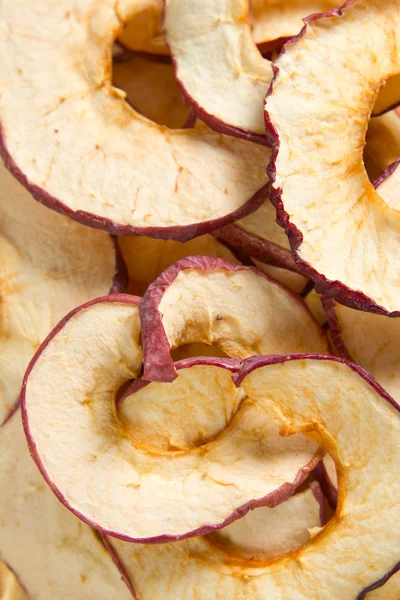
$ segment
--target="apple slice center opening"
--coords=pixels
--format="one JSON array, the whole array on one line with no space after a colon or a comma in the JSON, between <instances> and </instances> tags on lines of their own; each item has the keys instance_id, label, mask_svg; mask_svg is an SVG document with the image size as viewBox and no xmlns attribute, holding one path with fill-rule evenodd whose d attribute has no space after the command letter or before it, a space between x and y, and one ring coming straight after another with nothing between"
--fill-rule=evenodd
<instances>
[{"instance_id":1,"label":"apple slice center opening","mask_svg":"<svg viewBox=\"0 0 400 600\"><path fill-rule=\"evenodd\" d=\"M187 123L190 116L190 110L186 107L175 79L173 66L167 58L126 51L117 50L118 47L114 46L112 70L112 82L114 86L126 93L126 102L138 113L157 124L173 129L183 128Z\"/></svg>"}]
</instances>

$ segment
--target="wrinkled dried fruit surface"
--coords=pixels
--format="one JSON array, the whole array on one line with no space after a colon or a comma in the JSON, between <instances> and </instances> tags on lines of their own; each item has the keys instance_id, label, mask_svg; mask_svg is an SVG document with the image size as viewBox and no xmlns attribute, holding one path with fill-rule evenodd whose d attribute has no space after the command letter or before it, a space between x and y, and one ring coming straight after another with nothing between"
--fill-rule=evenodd
<instances>
[{"instance_id":1,"label":"wrinkled dried fruit surface","mask_svg":"<svg viewBox=\"0 0 400 600\"><path fill-rule=\"evenodd\" d=\"M383 5L372 0L361 0L347 5L338 15L309 21L303 35L288 44L276 63L278 69L266 107L267 127L270 141L274 146L274 154L268 170L272 186L272 199L277 208L278 219L288 232L295 258L325 292L362 309L397 314L400 304L397 263L395 259L400 243L398 213L386 204L367 178L362 159L365 131L381 82L387 77L400 71L400 7L397 0L389 0ZM343 60L343 44L348 58ZM366 46L366 38L372 42Z\"/></svg>"},{"instance_id":2,"label":"wrinkled dried fruit surface","mask_svg":"<svg viewBox=\"0 0 400 600\"><path fill-rule=\"evenodd\" d=\"M266 149L217 134L200 125L192 129L169 130L139 115L125 101L124 94L112 86L111 49L113 41L138 5L138 0L122 0L116 8L111 0L65 0L55 3L51 0L41 0L32 4L29 0L4 0L0 10L3 26L0 32L0 52L4 57L0 87L0 121L2 129L2 150L8 167L42 202L80 222L120 234L147 233L154 236L186 240L255 210L265 198L265 192L256 195L265 184Z\"/></svg>"}]
</instances>

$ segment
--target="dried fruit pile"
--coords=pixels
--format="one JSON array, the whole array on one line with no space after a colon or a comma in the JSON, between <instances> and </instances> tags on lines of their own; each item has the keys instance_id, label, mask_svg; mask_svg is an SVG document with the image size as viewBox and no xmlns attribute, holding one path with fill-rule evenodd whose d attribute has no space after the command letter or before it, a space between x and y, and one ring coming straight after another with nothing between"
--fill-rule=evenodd
<instances>
[{"instance_id":1,"label":"dried fruit pile","mask_svg":"<svg viewBox=\"0 0 400 600\"><path fill-rule=\"evenodd\" d=\"M0 600L400 600L400 583L400 313L400 55L400 0L348 0L342 8L338 0L0 0L0 191Z\"/></svg>"}]
</instances>

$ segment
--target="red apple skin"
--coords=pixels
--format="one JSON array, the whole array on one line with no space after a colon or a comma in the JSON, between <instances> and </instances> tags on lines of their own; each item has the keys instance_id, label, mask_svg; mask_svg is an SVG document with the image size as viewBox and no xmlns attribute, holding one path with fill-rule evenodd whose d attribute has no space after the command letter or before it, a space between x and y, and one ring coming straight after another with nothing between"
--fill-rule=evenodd
<instances>
[{"instance_id":1,"label":"red apple skin","mask_svg":"<svg viewBox=\"0 0 400 600\"><path fill-rule=\"evenodd\" d=\"M336 510L337 504L338 495L338 491L336 487L332 482L330 478L323 462L321 461L317 466L313 472L314 476L318 482L323 493L327 500L329 505L333 509L331 510Z\"/></svg>"},{"instance_id":2,"label":"red apple skin","mask_svg":"<svg viewBox=\"0 0 400 600\"><path fill-rule=\"evenodd\" d=\"M259 268L230 263L222 259L204 256L193 256L182 259L164 271L148 288L139 306L142 329L144 370L143 378L149 381L172 382L177 376L173 361L170 354L171 349L162 324L162 316L158 309L162 297L165 291L173 282L182 270L190 269L205 270L221 269L230 272L249 270L280 287L293 297L293 301L305 305L302 298L278 282L271 279Z\"/></svg>"},{"instance_id":3,"label":"red apple skin","mask_svg":"<svg viewBox=\"0 0 400 600\"><path fill-rule=\"evenodd\" d=\"M352 308L392 317L400 317L400 310L389 311L361 292L350 288L341 282L329 280L322 274L317 271L307 262L302 259L297 252L303 241L302 232L291 222L288 214L285 209L282 197L282 190L273 186L276 180L276 161L280 145L279 134L270 119L267 106L265 112L265 119L268 144L272 149L272 154L267 170L270 183L269 188L269 198L276 209L277 217L277 222L287 233L294 260L303 274L314 281L316 292L336 299L342 304ZM309 23L322 17L342 16L342 10L354 4L356 0L347 0L341 8L328 11L324 13L312 15L304 19L305 25L299 34L288 41L282 49L283 54L286 50L286 46L299 40L304 34ZM273 65L275 75L266 97L271 94L274 82L279 69Z\"/></svg>"},{"instance_id":4,"label":"red apple skin","mask_svg":"<svg viewBox=\"0 0 400 600\"><path fill-rule=\"evenodd\" d=\"M179 225L167 227L138 227L130 225L124 225L103 217L81 210L75 211L37 185L31 183L17 165L7 149L3 128L0 123L0 154L6 167L14 176L32 195L35 200L59 213L69 217L77 222L90 227L106 231L111 234L122 236L141 235L163 239L172 239L183 242L202 235L244 217L258 209L264 202L267 196L268 184L263 186L247 201L239 209L219 218L190 225Z\"/></svg>"},{"instance_id":5,"label":"red apple skin","mask_svg":"<svg viewBox=\"0 0 400 600\"><path fill-rule=\"evenodd\" d=\"M299 470L294 480L283 484L274 491L259 499L251 500L238 508L221 523L214 525L204 525L181 535L162 535L146 538L132 538L101 527L96 523L72 507L48 475L41 460L34 440L31 434L26 406L26 392L30 374L44 349L71 318L81 311L99 303L121 302L122 303L138 305L141 299L124 294L115 294L95 299L76 308L63 318L37 350L29 365L25 374L21 392L21 412L23 425L30 453L44 479L60 502L78 518L102 534L129 542L146 543L162 543L182 540L190 537L207 535L224 527L247 514L251 510L258 507L268 507L272 508L289 498L306 479L320 461L322 456L318 450L309 462ZM215 364L232 371L233 377L238 370L238 361L234 359L229 359L210 357L197 357L180 362L194 361L193 364Z\"/></svg>"},{"instance_id":6,"label":"red apple skin","mask_svg":"<svg viewBox=\"0 0 400 600\"><path fill-rule=\"evenodd\" d=\"M131 581L117 553L112 545L109 541L106 535L100 534L103 543L107 551L110 555L116 567L121 575L121 579L123 580L132 596L134 600L140 600L136 593Z\"/></svg>"},{"instance_id":7,"label":"red apple skin","mask_svg":"<svg viewBox=\"0 0 400 600\"><path fill-rule=\"evenodd\" d=\"M301 273L300 269L298 268L291 255L290 251L280 247L270 241L262 239L250 233L243 230L234 224L229 224L213 232L214 237L227 243L234 248L240 248L250 256L264 263L289 270L297 273Z\"/></svg>"}]
</instances>

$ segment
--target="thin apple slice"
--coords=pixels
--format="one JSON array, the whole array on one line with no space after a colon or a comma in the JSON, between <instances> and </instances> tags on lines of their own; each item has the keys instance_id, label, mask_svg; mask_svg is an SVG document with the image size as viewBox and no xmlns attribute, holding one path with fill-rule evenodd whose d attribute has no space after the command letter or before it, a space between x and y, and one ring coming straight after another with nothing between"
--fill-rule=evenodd
<instances>
[{"instance_id":1,"label":"thin apple slice","mask_svg":"<svg viewBox=\"0 0 400 600\"><path fill-rule=\"evenodd\" d=\"M137 377L141 367L140 322L135 297L114 295L80 307L64 318L43 344L28 368L22 391L22 410L25 430L32 454L42 474L62 503L83 520L104 533L130 541L162 542L208 533L232 522L257 506L274 506L292 494L321 458L318 446L302 436L282 440L278 431L252 403L244 401L226 429L200 449L196 447L184 452L155 450L135 438L117 416L115 403L118 390L128 380ZM193 378L200 378L216 398L226 395L226 377L238 368L239 361L209 357L202 360L210 367L210 380L205 379L199 358L190 371ZM220 377L215 377L214 368L223 371ZM171 394L179 382L170 385Z\"/></svg>"},{"instance_id":2,"label":"thin apple slice","mask_svg":"<svg viewBox=\"0 0 400 600\"><path fill-rule=\"evenodd\" d=\"M384 115L370 120L367 132L366 143L364 150L364 161L367 172L371 181L376 180L387 167L395 162L400 155L400 116L397 111L392 111Z\"/></svg>"},{"instance_id":3,"label":"thin apple slice","mask_svg":"<svg viewBox=\"0 0 400 600\"><path fill-rule=\"evenodd\" d=\"M29 600L26 592L11 569L10 570L4 562L0 562L0 600Z\"/></svg>"},{"instance_id":4,"label":"thin apple slice","mask_svg":"<svg viewBox=\"0 0 400 600\"><path fill-rule=\"evenodd\" d=\"M126 92L128 102L136 111L155 122L173 129L183 127L189 116L190 112L184 103L179 89L176 83L172 64L161 62L145 56L133 54L128 61L113 61L113 84L118 88Z\"/></svg>"},{"instance_id":5,"label":"thin apple slice","mask_svg":"<svg viewBox=\"0 0 400 600\"><path fill-rule=\"evenodd\" d=\"M119 33L119 40L123 46L132 50L146 53L152 55L157 55L161 57L169 57L170 52L165 42L162 27L163 0L142 0L137 2L128 19L125 21L123 30Z\"/></svg>"},{"instance_id":6,"label":"thin apple slice","mask_svg":"<svg viewBox=\"0 0 400 600\"><path fill-rule=\"evenodd\" d=\"M2 559L12 568L31 600L127 600L131 598L131 594L114 565L97 534L89 527L74 517L56 498L43 480L29 453L23 430L20 411L17 411L0 429L0 551ZM6 596L4 600L20 600L20 597Z\"/></svg>"},{"instance_id":7,"label":"thin apple slice","mask_svg":"<svg viewBox=\"0 0 400 600\"><path fill-rule=\"evenodd\" d=\"M327 316L322 303L321 297L313 288L305 297L305 302L313 316L320 325L323 326L327 323Z\"/></svg>"},{"instance_id":8,"label":"thin apple slice","mask_svg":"<svg viewBox=\"0 0 400 600\"><path fill-rule=\"evenodd\" d=\"M125 271L114 241L105 233L88 229L48 210L32 200L29 194L10 174L4 166L0 165L0 342L0 425L18 399L25 370L34 353L47 334L67 312L77 305L112 291L122 291L127 283Z\"/></svg>"},{"instance_id":9,"label":"thin apple slice","mask_svg":"<svg viewBox=\"0 0 400 600\"><path fill-rule=\"evenodd\" d=\"M275 150L268 171L271 183L270 197L277 209L278 222L287 231L296 263L316 282L316 289L357 308L394 316L400 314L400 292L396 259L388 262L388 257L396 256L399 248L400 214L385 203L368 179L363 165L362 152L369 117L382 81L400 71L400 7L397 0L388 0L383 8L373 0L347 2L342 10L333 11L318 19L310 17L301 35L289 42L276 63L276 75L266 102L266 118L269 141ZM343 62L343 48L351 59ZM374 52L379 47L383 52Z\"/></svg>"},{"instance_id":10,"label":"thin apple slice","mask_svg":"<svg viewBox=\"0 0 400 600\"><path fill-rule=\"evenodd\" d=\"M263 101L273 77L272 63L262 57L251 37L248 0L238 0L229 3L224 0L166 0L165 4L164 27L166 39L175 64L177 80L188 103L196 114L212 128L232 135L265 143L265 128L263 112Z\"/></svg>"},{"instance_id":11,"label":"thin apple slice","mask_svg":"<svg viewBox=\"0 0 400 600\"><path fill-rule=\"evenodd\" d=\"M143 600L183 598L185 593L190 597L193 583L190 578L191 563L204 560L208 568L214 563L217 570L225 571L235 564L238 574L245 563L255 571L259 566L261 561L275 556L281 552L290 552L311 538L309 530L314 532L324 524L320 488L314 484L311 488L295 494L273 509L259 508L250 512L240 520L212 535L179 541L172 544L146 545L131 544L116 539L106 538L105 543L116 562L123 567L138 597ZM238 587L222 587L225 597L234 598L242 586L239 574ZM180 583L174 578L174 587L168 589L167 581L170 575L175 569L181 574L182 578ZM207 600L215 597L216 591L210 587L207 591ZM215 577L215 587L219 589L217 571ZM224 563L231 566L223 568ZM240 533L234 527L240 527ZM262 557L260 561L256 556ZM253 560L249 560L249 554Z\"/></svg>"},{"instance_id":12,"label":"thin apple slice","mask_svg":"<svg viewBox=\"0 0 400 600\"><path fill-rule=\"evenodd\" d=\"M309 282L307 278L300 274L287 269L264 263L255 259L253 259L254 264L268 276L284 285L288 288L297 293L302 294Z\"/></svg>"},{"instance_id":13,"label":"thin apple slice","mask_svg":"<svg viewBox=\"0 0 400 600\"><path fill-rule=\"evenodd\" d=\"M375 188L388 206L392 208L396 211L400 209L400 156L396 161L387 168L374 182Z\"/></svg>"},{"instance_id":14,"label":"thin apple slice","mask_svg":"<svg viewBox=\"0 0 400 600\"><path fill-rule=\"evenodd\" d=\"M374 107L372 114L374 116L378 116L383 114L391 110L400 105L400 75L396 75L391 77L385 82L380 90L376 101Z\"/></svg>"},{"instance_id":15,"label":"thin apple slice","mask_svg":"<svg viewBox=\"0 0 400 600\"><path fill-rule=\"evenodd\" d=\"M167 268L179 260L191 255L205 255L223 259L233 262L237 262L233 253L222 243L210 235L204 235L184 243L177 242L173 240L163 240L142 236L119 237L118 243L128 270L130 281L129 289L130 293L141 296L152 282Z\"/></svg>"},{"instance_id":16,"label":"thin apple slice","mask_svg":"<svg viewBox=\"0 0 400 600\"><path fill-rule=\"evenodd\" d=\"M398 569L388 580L388 581L381 586L374 590L367 593L365 600L398 600L400 597L400 573Z\"/></svg>"},{"instance_id":17,"label":"thin apple slice","mask_svg":"<svg viewBox=\"0 0 400 600\"><path fill-rule=\"evenodd\" d=\"M142 599L162 598L168 600L181 597L214 599L221 598L267 600L278 598L331 598L362 599L366 590L395 569L400 557L400 510L398 500L400 484L400 418L398 405L360 368L331 357L300 355L289 357L256 357L247 361L235 379L252 401L262 408L269 417L279 425L283 436L301 431L319 439L334 456L339 472L340 493L337 513L323 530L299 549L271 561L253 561L230 557L214 546L211 551L207 538L195 538L174 544L150 547L132 547L115 540L111 542Z\"/></svg>"},{"instance_id":18,"label":"thin apple slice","mask_svg":"<svg viewBox=\"0 0 400 600\"><path fill-rule=\"evenodd\" d=\"M184 259L167 269L147 290L140 305L143 337L144 361L144 379L152 381L173 381L177 374L169 351L182 345L199 342L217 346L229 356L242 359L255 354L269 354L310 351L328 353L327 341L321 329L308 311L302 299L280 284L270 279L260 270L229 263L221 259L197 256Z\"/></svg>"},{"instance_id":19,"label":"thin apple slice","mask_svg":"<svg viewBox=\"0 0 400 600\"><path fill-rule=\"evenodd\" d=\"M124 99L125 94L112 85L111 49L113 41L138 6L139 0L122 0L113 8L108 0L64 0L55 3L48 0L4 0L1 11L3 26L0 32L0 54L9 57L3 62L0 89L0 113L2 154L7 166L40 202L82 223L122 235L138 233L184 241L244 216L259 206L265 199L265 167L269 152L260 146L214 133L201 124L192 129L171 130L152 122L135 112ZM34 31L34 35L20 35L20 31Z\"/></svg>"}]
</instances>

